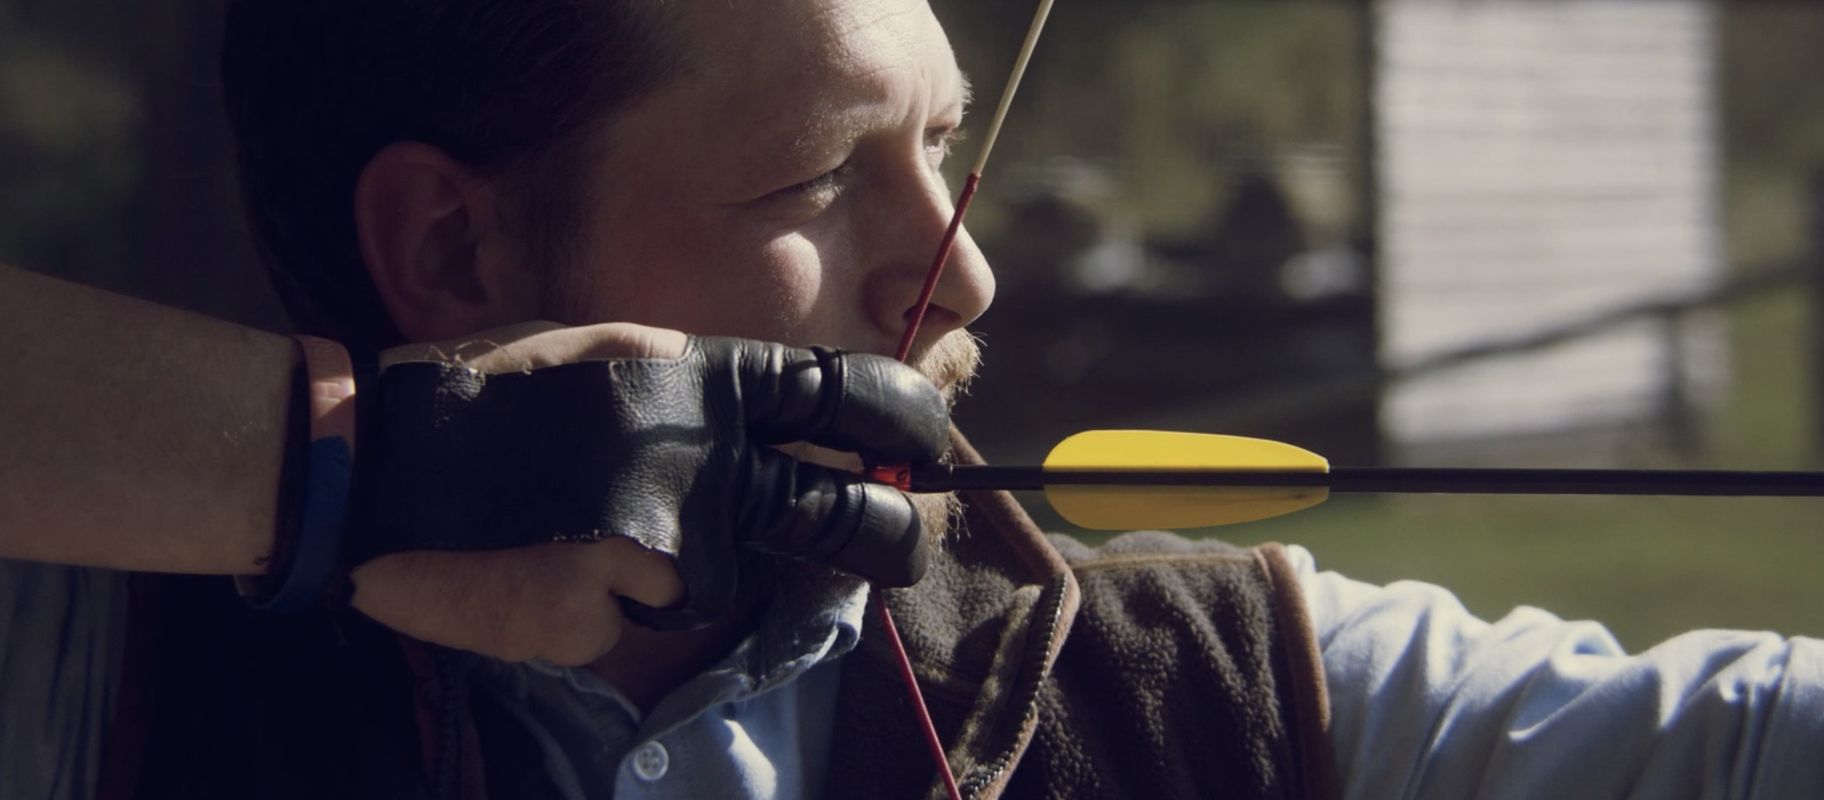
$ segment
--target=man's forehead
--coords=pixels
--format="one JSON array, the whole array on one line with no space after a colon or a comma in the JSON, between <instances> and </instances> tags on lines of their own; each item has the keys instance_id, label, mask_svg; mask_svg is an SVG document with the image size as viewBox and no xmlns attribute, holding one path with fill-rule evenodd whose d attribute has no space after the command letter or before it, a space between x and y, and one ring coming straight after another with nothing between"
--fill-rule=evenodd
<instances>
[{"instance_id":1,"label":"man's forehead","mask_svg":"<svg viewBox=\"0 0 1824 800\"><path fill-rule=\"evenodd\" d=\"M925 0L770 0L758 3L691 3L676 7L672 17L684 39L682 43L696 58L738 69L753 68L755 56L776 56L795 63L864 63L872 56L886 56L934 33L942 40ZM746 58L732 59L718 58L744 52Z\"/></svg>"},{"instance_id":2,"label":"man's forehead","mask_svg":"<svg viewBox=\"0 0 1824 800\"><path fill-rule=\"evenodd\" d=\"M683 78L706 96L718 118L709 125L735 126L758 138L775 132L793 138L812 138L830 128L866 123L861 117L908 105L905 94L925 85L937 95L931 102L947 102L947 95L963 89L947 40L923 0L782 0L775 2L725 5L698 3L681 12L679 30L692 75Z\"/></svg>"}]
</instances>

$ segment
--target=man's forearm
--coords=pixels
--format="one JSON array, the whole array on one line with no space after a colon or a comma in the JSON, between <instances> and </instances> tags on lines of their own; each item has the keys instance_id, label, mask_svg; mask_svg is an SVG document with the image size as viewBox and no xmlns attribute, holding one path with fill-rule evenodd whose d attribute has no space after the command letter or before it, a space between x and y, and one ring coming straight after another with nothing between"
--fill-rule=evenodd
<instances>
[{"instance_id":1,"label":"man's forearm","mask_svg":"<svg viewBox=\"0 0 1824 800\"><path fill-rule=\"evenodd\" d=\"M1344 797L1565 797L1754 798L1824 797L1824 764L1816 756L1824 729L1824 641L1759 632L1707 630L1681 635L1640 654L1628 655L1609 632L1593 622L1564 621L1538 608L1521 608L1492 623L1475 618L1447 590L1411 581L1380 587L1317 570L1308 551L1289 547L1321 647L1331 704L1331 730Z\"/></svg>"},{"instance_id":2,"label":"man's forearm","mask_svg":"<svg viewBox=\"0 0 1824 800\"><path fill-rule=\"evenodd\" d=\"M260 561L270 552L293 371L298 360L291 342L278 336L0 266L0 368L8 377L0 401L0 557L151 571L244 574L264 571Z\"/></svg>"}]
</instances>

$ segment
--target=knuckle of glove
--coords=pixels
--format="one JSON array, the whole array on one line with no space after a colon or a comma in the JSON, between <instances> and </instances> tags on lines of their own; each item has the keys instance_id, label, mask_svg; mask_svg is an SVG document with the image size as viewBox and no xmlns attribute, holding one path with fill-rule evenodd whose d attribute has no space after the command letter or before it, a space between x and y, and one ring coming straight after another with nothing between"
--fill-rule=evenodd
<instances>
[{"instance_id":1,"label":"knuckle of glove","mask_svg":"<svg viewBox=\"0 0 1824 800\"><path fill-rule=\"evenodd\" d=\"M834 356L843 362L840 368L844 374L842 411L834 421L834 434L849 443L852 448L878 458L900 461L927 462L936 460L947 447L950 423L947 405L939 389L919 371L886 357L857 353L838 353Z\"/></svg>"},{"instance_id":2,"label":"knuckle of glove","mask_svg":"<svg viewBox=\"0 0 1824 800\"><path fill-rule=\"evenodd\" d=\"M928 550L925 545L923 527L909 499L891 487L869 483L854 483L843 487L844 498L839 503L856 510L853 516L855 529L843 547L827 560L830 565L862 577L879 586L893 588L913 586L922 579L927 567Z\"/></svg>"},{"instance_id":3,"label":"knuckle of glove","mask_svg":"<svg viewBox=\"0 0 1824 800\"><path fill-rule=\"evenodd\" d=\"M941 391L921 372L887 357L818 347L802 348L743 339L700 337L693 343L704 356L706 371L738 374L748 423L758 441L769 443L808 440L821 445L857 452L869 458L905 462L935 461L948 446L949 412Z\"/></svg>"},{"instance_id":4,"label":"knuckle of glove","mask_svg":"<svg viewBox=\"0 0 1824 800\"><path fill-rule=\"evenodd\" d=\"M757 529L761 532L744 544L758 551L829 565L885 587L913 586L925 572L927 555L922 524L908 497L888 486L846 478L814 465L773 462L760 472L772 477L763 484L774 488L765 495L776 499Z\"/></svg>"}]
</instances>

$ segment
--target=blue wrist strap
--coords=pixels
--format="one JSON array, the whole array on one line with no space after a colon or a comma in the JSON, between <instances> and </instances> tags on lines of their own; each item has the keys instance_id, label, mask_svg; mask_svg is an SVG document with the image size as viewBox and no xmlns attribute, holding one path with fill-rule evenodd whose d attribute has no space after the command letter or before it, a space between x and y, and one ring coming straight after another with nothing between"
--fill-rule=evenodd
<instances>
[{"instance_id":1,"label":"blue wrist strap","mask_svg":"<svg viewBox=\"0 0 1824 800\"><path fill-rule=\"evenodd\" d=\"M352 472L352 458L347 442L338 436L311 441L307 456L307 477L295 545L287 572L269 598L251 605L256 609L285 613L301 612L316 606L327 593L339 572L343 535L346 528Z\"/></svg>"}]
</instances>

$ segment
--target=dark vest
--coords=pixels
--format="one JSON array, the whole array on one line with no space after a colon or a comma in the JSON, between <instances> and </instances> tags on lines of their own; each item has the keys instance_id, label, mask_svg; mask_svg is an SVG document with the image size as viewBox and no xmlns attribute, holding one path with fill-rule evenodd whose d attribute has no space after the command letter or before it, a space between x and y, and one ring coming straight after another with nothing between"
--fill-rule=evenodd
<instances>
[{"instance_id":1,"label":"dark vest","mask_svg":"<svg viewBox=\"0 0 1824 800\"><path fill-rule=\"evenodd\" d=\"M1046 798L1321 798L1334 796L1326 698L1314 640L1290 565L1277 545L1247 550L1212 541L1195 542L1163 533L1131 533L1095 550L1060 536L1046 541L1007 494L968 496L968 524L943 561L918 587L889 594L890 604L965 797ZM943 797L886 647L876 631L864 631L861 647L845 661L832 762L831 797Z\"/></svg>"},{"instance_id":2,"label":"dark vest","mask_svg":"<svg viewBox=\"0 0 1824 800\"><path fill-rule=\"evenodd\" d=\"M965 494L966 520L920 585L886 594L965 797L1326 798L1334 796L1326 695L1315 642L1292 570L1278 546L1243 549L1156 533L1129 534L1095 550L1063 537L1046 538L1005 492ZM489 783L507 800L530 800L540 795L532 749L518 747L508 719L468 696L460 654L400 639L354 616L309 615L275 623L243 612L226 584L166 580L160 620L136 615L137 642L129 649L121 719L111 734L103 798L486 798ZM844 661L828 787L832 799L944 796L872 612L859 645ZM959 437L962 461L980 460Z\"/></svg>"}]
</instances>

